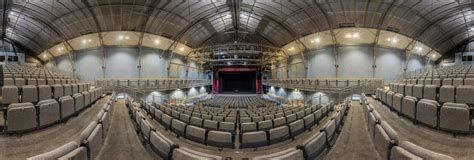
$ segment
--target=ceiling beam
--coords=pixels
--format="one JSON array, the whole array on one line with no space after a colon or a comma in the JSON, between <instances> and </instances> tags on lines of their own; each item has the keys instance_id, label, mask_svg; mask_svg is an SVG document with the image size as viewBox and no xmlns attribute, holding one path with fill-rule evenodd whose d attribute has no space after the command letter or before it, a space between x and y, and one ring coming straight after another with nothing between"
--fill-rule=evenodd
<instances>
[{"instance_id":1,"label":"ceiling beam","mask_svg":"<svg viewBox=\"0 0 474 160\"><path fill-rule=\"evenodd\" d=\"M240 16L240 0L232 0L233 12L232 11L233 15L233 16L235 35L235 39L238 40L239 38L239 32Z\"/></svg>"}]
</instances>

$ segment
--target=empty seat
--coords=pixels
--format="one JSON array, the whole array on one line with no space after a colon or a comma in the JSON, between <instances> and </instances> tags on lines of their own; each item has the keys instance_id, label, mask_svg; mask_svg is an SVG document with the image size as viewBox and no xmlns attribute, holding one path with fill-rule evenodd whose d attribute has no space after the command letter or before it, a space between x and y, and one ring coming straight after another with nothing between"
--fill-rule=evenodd
<instances>
[{"instance_id":1,"label":"empty seat","mask_svg":"<svg viewBox=\"0 0 474 160\"><path fill-rule=\"evenodd\" d=\"M66 96L69 96L73 94L72 90L72 86L70 84L67 84L63 85L64 92L62 93Z\"/></svg>"},{"instance_id":2,"label":"empty seat","mask_svg":"<svg viewBox=\"0 0 474 160\"><path fill-rule=\"evenodd\" d=\"M69 96L59 97L59 102L61 110L61 119L65 119L65 118L69 117L75 113L74 99L71 97Z\"/></svg>"},{"instance_id":3,"label":"empty seat","mask_svg":"<svg viewBox=\"0 0 474 160\"><path fill-rule=\"evenodd\" d=\"M294 114L289 114L291 115L287 115L286 118L286 122L289 123L290 123L296 120L296 115Z\"/></svg>"},{"instance_id":4,"label":"empty seat","mask_svg":"<svg viewBox=\"0 0 474 160\"><path fill-rule=\"evenodd\" d=\"M441 79L437 78L436 78L432 80L432 85L436 85L434 86L438 87L442 86L442 82Z\"/></svg>"},{"instance_id":5,"label":"empty seat","mask_svg":"<svg viewBox=\"0 0 474 160\"><path fill-rule=\"evenodd\" d=\"M393 98L393 103L392 107L398 112L401 112L402 105L403 95L399 93L398 93L394 95Z\"/></svg>"},{"instance_id":6,"label":"empty seat","mask_svg":"<svg viewBox=\"0 0 474 160\"><path fill-rule=\"evenodd\" d=\"M79 88L77 84L73 84L71 85L72 89L72 94L80 93L78 88Z\"/></svg>"},{"instance_id":7,"label":"empty seat","mask_svg":"<svg viewBox=\"0 0 474 160\"><path fill-rule=\"evenodd\" d=\"M252 160L267 160L271 159L278 160L291 160L295 159L299 160L300 159L304 159L303 151L299 149L291 148L290 148L283 151L281 151L267 155L258 156L253 158Z\"/></svg>"},{"instance_id":8,"label":"empty seat","mask_svg":"<svg viewBox=\"0 0 474 160\"><path fill-rule=\"evenodd\" d=\"M423 97L424 99L437 100L437 87L434 85L425 85L423 91Z\"/></svg>"},{"instance_id":9,"label":"empty seat","mask_svg":"<svg viewBox=\"0 0 474 160\"><path fill-rule=\"evenodd\" d=\"M262 130L265 131L270 129L273 128L273 124L271 120L264 120L266 121L262 121L258 122L258 130Z\"/></svg>"},{"instance_id":10,"label":"empty seat","mask_svg":"<svg viewBox=\"0 0 474 160\"><path fill-rule=\"evenodd\" d=\"M396 92L404 95L405 93L405 84L399 84L398 87L398 92Z\"/></svg>"},{"instance_id":11,"label":"empty seat","mask_svg":"<svg viewBox=\"0 0 474 160\"><path fill-rule=\"evenodd\" d=\"M413 89L414 85L412 84L409 84L405 85L405 95L409 96L413 96Z\"/></svg>"},{"instance_id":12,"label":"empty seat","mask_svg":"<svg viewBox=\"0 0 474 160\"><path fill-rule=\"evenodd\" d=\"M38 100L38 91L36 86L30 85L26 85L22 86L22 102L37 102Z\"/></svg>"},{"instance_id":13,"label":"empty seat","mask_svg":"<svg viewBox=\"0 0 474 160\"><path fill-rule=\"evenodd\" d=\"M37 80L37 85L46 85L46 80L42 78L38 79Z\"/></svg>"},{"instance_id":14,"label":"empty seat","mask_svg":"<svg viewBox=\"0 0 474 160\"><path fill-rule=\"evenodd\" d=\"M9 85L14 86L15 84L14 83L14 79L12 78L4 78L3 83L4 86L11 86Z\"/></svg>"},{"instance_id":15,"label":"empty seat","mask_svg":"<svg viewBox=\"0 0 474 160\"><path fill-rule=\"evenodd\" d=\"M37 83L36 79L32 78L28 78L27 81L27 85L32 85L36 86L37 84Z\"/></svg>"},{"instance_id":16,"label":"empty seat","mask_svg":"<svg viewBox=\"0 0 474 160\"><path fill-rule=\"evenodd\" d=\"M90 93L86 91L82 92L84 102L84 106L89 106L91 104Z\"/></svg>"},{"instance_id":17,"label":"empty seat","mask_svg":"<svg viewBox=\"0 0 474 160\"><path fill-rule=\"evenodd\" d=\"M444 85L440 87L439 96L439 101L442 102L455 102L455 86L449 85Z\"/></svg>"},{"instance_id":18,"label":"empty seat","mask_svg":"<svg viewBox=\"0 0 474 160\"><path fill-rule=\"evenodd\" d=\"M218 130L218 123L217 121L209 120L204 120L203 126L205 129L212 130Z\"/></svg>"},{"instance_id":19,"label":"empty seat","mask_svg":"<svg viewBox=\"0 0 474 160\"><path fill-rule=\"evenodd\" d=\"M440 110L440 115L439 119L440 123L440 128L446 130L454 132L458 132L469 133L471 125L471 120L469 110L469 106L465 104L459 103L444 103Z\"/></svg>"},{"instance_id":20,"label":"empty seat","mask_svg":"<svg viewBox=\"0 0 474 160\"><path fill-rule=\"evenodd\" d=\"M263 117L262 116L258 116L256 117L252 117L252 121L254 122L258 122L263 121Z\"/></svg>"},{"instance_id":21,"label":"empty seat","mask_svg":"<svg viewBox=\"0 0 474 160\"><path fill-rule=\"evenodd\" d=\"M246 132L256 131L257 129L257 124L254 122L244 122L246 123L241 123L240 129L241 133Z\"/></svg>"},{"instance_id":22,"label":"empty seat","mask_svg":"<svg viewBox=\"0 0 474 160\"><path fill-rule=\"evenodd\" d=\"M85 107L84 103L84 99L82 94L78 93L77 93L73 95L75 110L77 112L81 110Z\"/></svg>"},{"instance_id":23,"label":"empty seat","mask_svg":"<svg viewBox=\"0 0 474 160\"><path fill-rule=\"evenodd\" d=\"M297 119L301 119L305 116L305 112L302 110L303 111L298 111L296 114Z\"/></svg>"},{"instance_id":24,"label":"empty seat","mask_svg":"<svg viewBox=\"0 0 474 160\"><path fill-rule=\"evenodd\" d=\"M231 132L229 133L235 134L236 130L235 132L235 123L231 122L219 122L219 130L222 131Z\"/></svg>"},{"instance_id":25,"label":"empty seat","mask_svg":"<svg viewBox=\"0 0 474 160\"><path fill-rule=\"evenodd\" d=\"M423 87L425 86L421 85L415 85L413 88L413 96L419 98L423 98Z\"/></svg>"},{"instance_id":26,"label":"empty seat","mask_svg":"<svg viewBox=\"0 0 474 160\"><path fill-rule=\"evenodd\" d=\"M212 160L220 160L224 158L214 155L212 155L200 152L194 151L190 149L184 147L180 147L178 148L173 150L172 153L172 160Z\"/></svg>"},{"instance_id":27,"label":"empty seat","mask_svg":"<svg viewBox=\"0 0 474 160\"><path fill-rule=\"evenodd\" d=\"M48 152L42 153L42 154L27 158L27 160L40 160L55 159L80 158L87 159L87 152L84 147L78 147L81 145L77 142L73 141L70 142L65 144ZM76 149L80 149L78 150L76 152Z\"/></svg>"},{"instance_id":28,"label":"empty seat","mask_svg":"<svg viewBox=\"0 0 474 160\"><path fill-rule=\"evenodd\" d=\"M224 122L230 122L237 123L237 118L235 117L225 117L224 120Z\"/></svg>"},{"instance_id":29,"label":"empty seat","mask_svg":"<svg viewBox=\"0 0 474 160\"><path fill-rule=\"evenodd\" d=\"M150 145L153 151L159 155L162 159L170 159L173 149L177 147L176 144L160 133L155 131L152 131L150 137Z\"/></svg>"},{"instance_id":30,"label":"empty seat","mask_svg":"<svg viewBox=\"0 0 474 160\"><path fill-rule=\"evenodd\" d=\"M196 117L192 116L194 117L191 117L190 124L200 127L202 127L203 123L203 119Z\"/></svg>"},{"instance_id":31,"label":"empty seat","mask_svg":"<svg viewBox=\"0 0 474 160\"><path fill-rule=\"evenodd\" d=\"M19 101L19 92L18 87L14 86L3 86L2 89L2 102L3 104L18 103Z\"/></svg>"},{"instance_id":32,"label":"empty seat","mask_svg":"<svg viewBox=\"0 0 474 160\"><path fill-rule=\"evenodd\" d=\"M186 138L196 142L204 144L206 139L206 130L203 128L202 128L195 126L190 125L186 126L186 134L185 136Z\"/></svg>"},{"instance_id":33,"label":"empty seat","mask_svg":"<svg viewBox=\"0 0 474 160\"><path fill-rule=\"evenodd\" d=\"M288 126L279 126L281 127L274 128L269 130L269 138L270 144L274 144L289 139L290 135L289 137L290 134Z\"/></svg>"},{"instance_id":34,"label":"empty seat","mask_svg":"<svg viewBox=\"0 0 474 160\"><path fill-rule=\"evenodd\" d=\"M93 131L92 132L87 138L86 145L88 149L89 153L89 157L92 159L95 159L100 151L100 150L102 147L103 138L102 135L102 124L97 124Z\"/></svg>"},{"instance_id":35,"label":"empty seat","mask_svg":"<svg viewBox=\"0 0 474 160\"><path fill-rule=\"evenodd\" d=\"M326 135L326 138L328 142L332 141L335 136L336 132L336 124L335 119L333 119L329 121L324 127L321 131L322 132L324 131Z\"/></svg>"},{"instance_id":36,"label":"empty seat","mask_svg":"<svg viewBox=\"0 0 474 160\"><path fill-rule=\"evenodd\" d=\"M286 117L280 117L275 119L274 118L273 123L274 127L278 127L286 124Z\"/></svg>"},{"instance_id":37,"label":"empty seat","mask_svg":"<svg viewBox=\"0 0 474 160\"><path fill-rule=\"evenodd\" d=\"M62 85L54 85L52 86L53 90L53 98L57 99L58 98L64 96L64 90Z\"/></svg>"},{"instance_id":38,"label":"empty seat","mask_svg":"<svg viewBox=\"0 0 474 160\"><path fill-rule=\"evenodd\" d=\"M414 120L416 115L415 116L417 101L416 97L409 96L405 96L402 101L402 106L401 110L402 114L413 120Z\"/></svg>"},{"instance_id":39,"label":"empty seat","mask_svg":"<svg viewBox=\"0 0 474 160\"><path fill-rule=\"evenodd\" d=\"M376 125L375 129L374 140L373 138L375 148L379 153L380 156L384 159L389 159L390 149L392 146L398 143L398 135L396 131L384 121L380 122L382 123Z\"/></svg>"},{"instance_id":40,"label":"empty seat","mask_svg":"<svg viewBox=\"0 0 474 160\"><path fill-rule=\"evenodd\" d=\"M442 85L453 85L453 81L452 78L444 78L442 81Z\"/></svg>"},{"instance_id":41,"label":"empty seat","mask_svg":"<svg viewBox=\"0 0 474 160\"><path fill-rule=\"evenodd\" d=\"M227 148L234 148L233 138L232 133L223 131L209 131L208 134L207 144L213 146Z\"/></svg>"},{"instance_id":42,"label":"empty seat","mask_svg":"<svg viewBox=\"0 0 474 160\"><path fill-rule=\"evenodd\" d=\"M267 135L265 131L256 131L252 132L246 132L242 134L241 143L241 148L255 148L263 146L265 146L268 144L267 139Z\"/></svg>"},{"instance_id":43,"label":"empty seat","mask_svg":"<svg viewBox=\"0 0 474 160\"><path fill-rule=\"evenodd\" d=\"M273 114L268 115L264 116L264 119L267 120L273 120L275 118Z\"/></svg>"},{"instance_id":44,"label":"empty seat","mask_svg":"<svg viewBox=\"0 0 474 160\"><path fill-rule=\"evenodd\" d=\"M171 116L176 119L179 119L180 115L180 112L176 111L177 110L172 110L171 114L172 112Z\"/></svg>"},{"instance_id":45,"label":"empty seat","mask_svg":"<svg viewBox=\"0 0 474 160\"><path fill-rule=\"evenodd\" d=\"M474 95L474 88L473 86L463 85L459 85L461 86L457 86L456 91L456 103L463 103L470 104L474 104L474 98L472 98L472 95Z\"/></svg>"},{"instance_id":46,"label":"empty seat","mask_svg":"<svg viewBox=\"0 0 474 160\"><path fill-rule=\"evenodd\" d=\"M309 114L311 115L308 115L303 118L305 126L305 129L309 130L316 122L313 114Z\"/></svg>"},{"instance_id":47,"label":"empty seat","mask_svg":"<svg viewBox=\"0 0 474 160\"><path fill-rule=\"evenodd\" d=\"M399 146L405 150L415 155L421 159L434 160L453 160L455 159L451 157L446 155L435 152L432 151L416 145L410 142L406 141L403 141ZM394 154L397 155L397 153ZM411 155L410 157L412 157Z\"/></svg>"},{"instance_id":48,"label":"empty seat","mask_svg":"<svg viewBox=\"0 0 474 160\"><path fill-rule=\"evenodd\" d=\"M146 142L144 143L148 143L149 142L151 133L153 129L152 130L152 125L145 119L140 119L140 131L144 141ZM103 124L105 129L106 125ZM106 114L108 113L103 113Z\"/></svg>"},{"instance_id":49,"label":"empty seat","mask_svg":"<svg viewBox=\"0 0 474 160\"><path fill-rule=\"evenodd\" d=\"M16 132L34 129L37 125L37 113L35 107L32 103L13 103L8 106L7 112L6 127L7 132Z\"/></svg>"},{"instance_id":50,"label":"empty seat","mask_svg":"<svg viewBox=\"0 0 474 160\"><path fill-rule=\"evenodd\" d=\"M390 153L390 160L406 159L407 160L422 160L422 158L398 146L393 146Z\"/></svg>"},{"instance_id":51,"label":"empty seat","mask_svg":"<svg viewBox=\"0 0 474 160\"><path fill-rule=\"evenodd\" d=\"M454 78L452 84L454 86L458 86L463 85L463 78Z\"/></svg>"},{"instance_id":52,"label":"empty seat","mask_svg":"<svg viewBox=\"0 0 474 160\"><path fill-rule=\"evenodd\" d=\"M395 94L396 93L392 91L388 91L390 92L387 92L386 100L386 104L390 107L394 106L393 105L392 102L393 104L393 97Z\"/></svg>"},{"instance_id":53,"label":"empty seat","mask_svg":"<svg viewBox=\"0 0 474 160\"><path fill-rule=\"evenodd\" d=\"M39 93L38 97L39 101L50 99L52 98L52 94L51 87L47 85L38 85L38 93Z\"/></svg>"},{"instance_id":54,"label":"empty seat","mask_svg":"<svg viewBox=\"0 0 474 160\"><path fill-rule=\"evenodd\" d=\"M294 138L301 133L305 131L304 125L304 121L300 119L300 120L295 121L291 123L288 125L290 129L290 133L292 138Z\"/></svg>"},{"instance_id":55,"label":"empty seat","mask_svg":"<svg viewBox=\"0 0 474 160\"><path fill-rule=\"evenodd\" d=\"M186 114L180 114L179 118L182 122L186 123L190 123L190 116Z\"/></svg>"},{"instance_id":56,"label":"empty seat","mask_svg":"<svg viewBox=\"0 0 474 160\"><path fill-rule=\"evenodd\" d=\"M16 85L19 89L20 88L25 85L25 79L21 78L15 78L15 87Z\"/></svg>"},{"instance_id":57,"label":"empty seat","mask_svg":"<svg viewBox=\"0 0 474 160\"><path fill-rule=\"evenodd\" d=\"M304 151L306 159L315 159L320 155L328 148L327 141L326 137L327 137L325 132L318 132L304 142L303 141L302 147Z\"/></svg>"},{"instance_id":58,"label":"empty seat","mask_svg":"<svg viewBox=\"0 0 474 160\"><path fill-rule=\"evenodd\" d=\"M44 100L37 103L38 108L39 116L38 120L39 126L44 126L49 125L58 121L61 119L60 114L60 109L59 104L56 100L52 99L48 99L50 100Z\"/></svg>"},{"instance_id":59,"label":"empty seat","mask_svg":"<svg viewBox=\"0 0 474 160\"><path fill-rule=\"evenodd\" d=\"M433 127L437 127L438 115L438 109L439 103L436 101L425 99L423 99L419 101L416 107L416 121L417 121L430 126Z\"/></svg>"},{"instance_id":60,"label":"empty seat","mask_svg":"<svg viewBox=\"0 0 474 160\"><path fill-rule=\"evenodd\" d=\"M465 78L464 81L464 85L469 85L474 86L474 78Z\"/></svg>"},{"instance_id":61,"label":"empty seat","mask_svg":"<svg viewBox=\"0 0 474 160\"><path fill-rule=\"evenodd\" d=\"M167 114L163 114L161 120L162 123L164 127L168 129L171 128L171 123L173 122L171 122L173 118Z\"/></svg>"}]
</instances>

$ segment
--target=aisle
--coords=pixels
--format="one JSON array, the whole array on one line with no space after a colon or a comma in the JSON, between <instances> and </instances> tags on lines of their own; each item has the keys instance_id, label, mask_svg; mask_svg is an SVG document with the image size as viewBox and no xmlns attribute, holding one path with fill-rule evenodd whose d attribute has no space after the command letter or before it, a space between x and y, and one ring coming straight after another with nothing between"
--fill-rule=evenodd
<instances>
[{"instance_id":1,"label":"aisle","mask_svg":"<svg viewBox=\"0 0 474 160\"><path fill-rule=\"evenodd\" d=\"M362 106L357 102L352 102L352 105L344 122L345 123L336 143L330 151L325 158L329 160L344 159L370 159L372 160L377 159L381 159L377 153L371 140L370 140L363 114Z\"/></svg>"},{"instance_id":2,"label":"aisle","mask_svg":"<svg viewBox=\"0 0 474 160\"><path fill-rule=\"evenodd\" d=\"M105 140L97 159L109 160L110 159L117 160L124 159L122 160L137 159L143 160L150 159L154 158L149 154L141 143L138 137L135 132L128 113L124 101L118 101L115 106L113 115L111 121L111 125L108 132Z\"/></svg>"}]
</instances>

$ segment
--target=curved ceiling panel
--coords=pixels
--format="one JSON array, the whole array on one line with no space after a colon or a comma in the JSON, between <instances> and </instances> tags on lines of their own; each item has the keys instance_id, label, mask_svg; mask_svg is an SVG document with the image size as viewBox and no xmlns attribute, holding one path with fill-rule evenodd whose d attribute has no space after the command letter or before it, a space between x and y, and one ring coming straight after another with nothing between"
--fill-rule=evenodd
<instances>
[{"instance_id":1,"label":"curved ceiling panel","mask_svg":"<svg viewBox=\"0 0 474 160\"><path fill-rule=\"evenodd\" d=\"M87 34L121 30L126 31L144 32L165 37L174 40L191 47L199 47L237 41L270 45L281 47L298 39L314 33L348 27L370 28L388 30L410 38L414 38L439 52L443 53L464 42L471 38L474 2L466 0L387 0L381 1L359 0L350 1L268 0L264 1L254 0L188 0L184 1L166 0L60 0L25 1L21 0L5 0L6 5L2 5L1 28L0 32L3 36L11 39L39 54L45 50L67 40Z\"/></svg>"}]
</instances>

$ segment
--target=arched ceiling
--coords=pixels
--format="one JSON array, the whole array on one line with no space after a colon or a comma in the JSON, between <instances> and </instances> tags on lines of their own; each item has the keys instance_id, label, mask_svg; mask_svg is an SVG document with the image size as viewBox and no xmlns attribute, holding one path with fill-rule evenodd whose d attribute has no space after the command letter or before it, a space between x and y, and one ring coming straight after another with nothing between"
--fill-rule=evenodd
<instances>
[{"instance_id":1,"label":"arched ceiling","mask_svg":"<svg viewBox=\"0 0 474 160\"><path fill-rule=\"evenodd\" d=\"M121 0L4 0L2 7L1 35L18 43L38 53L59 43L78 36L90 33L121 30L145 32L164 36L188 45L193 48L236 41L265 44L280 47L298 38L312 33L344 27L356 27L375 28L394 31L422 42L442 53L468 40L474 31L471 27L474 19L473 15L474 2L470 0Z\"/></svg>"}]
</instances>

